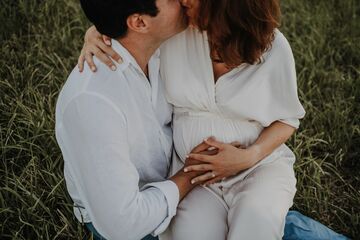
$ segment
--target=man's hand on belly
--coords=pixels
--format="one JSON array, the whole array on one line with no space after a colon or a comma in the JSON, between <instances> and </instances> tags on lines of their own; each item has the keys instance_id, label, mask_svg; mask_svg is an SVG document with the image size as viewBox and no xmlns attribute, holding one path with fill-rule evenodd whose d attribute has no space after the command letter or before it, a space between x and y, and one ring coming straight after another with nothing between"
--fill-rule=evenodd
<instances>
[{"instance_id":1,"label":"man's hand on belly","mask_svg":"<svg viewBox=\"0 0 360 240\"><path fill-rule=\"evenodd\" d=\"M191 182L191 180L195 178L205 174L209 174L209 172L207 171L203 171L185 172L183 167L173 176L169 179L172 180L178 186L180 195L180 199L181 199L196 186L205 182L199 181L195 182ZM191 152L192 153L196 153L206 155L215 155L218 153L218 149L212 148L204 141L194 148ZM198 165L202 163L202 162L194 159L188 158L187 158L185 162L185 167L193 165Z\"/></svg>"},{"instance_id":2,"label":"man's hand on belly","mask_svg":"<svg viewBox=\"0 0 360 240\"><path fill-rule=\"evenodd\" d=\"M188 172L199 171L204 172L204 174L191 180L192 183L196 183L200 182L205 185L212 184L228 177L235 175L244 170L254 165L257 158L253 151L251 151L242 146L239 142L227 143L218 142L215 138L204 139L204 142L196 147L201 150L207 148L206 153L210 152L213 154L203 154L203 152L194 153L190 153L186 161L193 163L185 165L184 171Z\"/></svg>"}]
</instances>

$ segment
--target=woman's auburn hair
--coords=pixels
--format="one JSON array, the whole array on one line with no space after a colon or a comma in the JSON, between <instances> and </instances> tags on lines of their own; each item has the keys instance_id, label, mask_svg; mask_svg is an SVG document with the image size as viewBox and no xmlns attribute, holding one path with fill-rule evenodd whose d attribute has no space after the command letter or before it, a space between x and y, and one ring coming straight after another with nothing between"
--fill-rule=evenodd
<instances>
[{"instance_id":1,"label":"woman's auburn hair","mask_svg":"<svg viewBox=\"0 0 360 240\"><path fill-rule=\"evenodd\" d=\"M243 63L255 64L260 62L262 54L271 47L272 42L274 39L274 31L280 24L280 11L279 0L200 0L199 14L197 19L197 23L200 30L207 31L212 57L219 59L227 65L233 67L237 66Z\"/></svg>"}]
</instances>

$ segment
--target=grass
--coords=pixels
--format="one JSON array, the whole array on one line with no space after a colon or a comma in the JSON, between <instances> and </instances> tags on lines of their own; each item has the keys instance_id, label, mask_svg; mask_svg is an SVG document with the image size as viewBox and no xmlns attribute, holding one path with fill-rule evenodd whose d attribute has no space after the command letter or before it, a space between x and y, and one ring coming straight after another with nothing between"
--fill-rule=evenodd
<instances>
[{"instance_id":1,"label":"grass","mask_svg":"<svg viewBox=\"0 0 360 240\"><path fill-rule=\"evenodd\" d=\"M63 164L62 157L54 136L54 112L57 95L68 74L76 64L84 33L89 24L84 17L76 0L61 1L51 0L1 0L0 5L0 41L1 45L0 66L0 155L1 162L0 175L0 239L79 239L88 238L82 226L73 218L71 201L66 191L63 175ZM307 112L300 129L288 143L296 153L298 160L295 167L298 181L298 190L293 208L354 239L360 239L360 87L360 47L356 43L360 42L360 2L356 0L301 0L282 0L283 20L281 30L287 37L292 46L297 65L299 93L302 102Z\"/></svg>"}]
</instances>

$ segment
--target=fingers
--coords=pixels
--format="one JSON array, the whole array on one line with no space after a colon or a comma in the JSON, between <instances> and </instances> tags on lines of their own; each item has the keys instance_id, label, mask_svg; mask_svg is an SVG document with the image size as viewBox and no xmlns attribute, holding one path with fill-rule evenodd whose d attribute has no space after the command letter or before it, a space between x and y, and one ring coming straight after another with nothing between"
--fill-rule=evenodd
<instances>
[{"instance_id":1,"label":"fingers","mask_svg":"<svg viewBox=\"0 0 360 240\"><path fill-rule=\"evenodd\" d=\"M119 54L111 48L110 47L110 52L108 54L110 57L118 63L120 64L124 61L123 60Z\"/></svg>"},{"instance_id":2,"label":"fingers","mask_svg":"<svg viewBox=\"0 0 360 240\"><path fill-rule=\"evenodd\" d=\"M112 60L111 60L109 56L105 54L100 50L96 50L95 52L95 56L102 62L108 66L112 71L115 71L116 70L116 66Z\"/></svg>"},{"instance_id":3,"label":"fingers","mask_svg":"<svg viewBox=\"0 0 360 240\"><path fill-rule=\"evenodd\" d=\"M193 158L191 159L197 160L202 162L211 163L214 159L214 157L210 155L205 155L194 153L192 153L188 155L188 158Z\"/></svg>"},{"instance_id":4,"label":"fingers","mask_svg":"<svg viewBox=\"0 0 360 240\"><path fill-rule=\"evenodd\" d=\"M84 58L87 63L92 71L96 72L96 67L93 60L93 56L95 56L102 62L107 65L110 69L114 71L116 70L116 66L112 59L119 63L122 63L122 60L119 54L114 51L111 46L111 38L100 34L93 25L88 30L85 35L85 43L83 47L82 54L84 56L80 56L78 61L79 63L79 69L83 69L83 64Z\"/></svg>"},{"instance_id":5,"label":"fingers","mask_svg":"<svg viewBox=\"0 0 360 240\"><path fill-rule=\"evenodd\" d=\"M222 182L222 179L219 175L218 177L216 177L205 182L203 185L206 186L216 183L220 182L221 180Z\"/></svg>"},{"instance_id":6,"label":"fingers","mask_svg":"<svg viewBox=\"0 0 360 240\"><path fill-rule=\"evenodd\" d=\"M218 154L219 150L218 152L218 149L211 149L213 150L208 150L201 152L199 152L199 154L208 155L214 155Z\"/></svg>"},{"instance_id":7,"label":"fingers","mask_svg":"<svg viewBox=\"0 0 360 240\"><path fill-rule=\"evenodd\" d=\"M87 52L85 54L85 60L89 66L91 70L91 71L96 72L97 68L96 70L96 65L94 63L93 59L93 55L91 53Z\"/></svg>"},{"instance_id":8,"label":"fingers","mask_svg":"<svg viewBox=\"0 0 360 240\"><path fill-rule=\"evenodd\" d=\"M84 68L85 55L84 54L82 50L78 59L78 67L80 72L82 72Z\"/></svg>"},{"instance_id":9,"label":"fingers","mask_svg":"<svg viewBox=\"0 0 360 240\"><path fill-rule=\"evenodd\" d=\"M116 69L116 67L112 60L103 52L103 47L108 48L103 42L102 44L104 45L96 47L90 47L88 50L90 51L86 51L84 55L85 55L85 59L91 70L94 72L97 70L96 66L93 59L93 54L102 62L108 66L111 70L115 71Z\"/></svg>"},{"instance_id":10,"label":"fingers","mask_svg":"<svg viewBox=\"0 0 360 240\"><path fill-rule=\"evenodd\" d=\"M98 45L94 46L90 48L90 52L94 54L100 61L107 65L110 69L114 71L116 70L116 66L112 60L110 59L112 58L118 62L119 64L122 63L122 60L119 54L115 52L112 48L106 45L105 43L101 42L97 42Z\"/></svg>"},{"instance_id":11,"label":"fingers","mask_svg":"<svg viewBox=\"0 0 360 240\"><path fill-rule=\"evenodd\" d=\"M114 50L111 46L111 38L105 35L102 35L102 39L104 44L105 44L105 47L100 47L105 53L118 63L121 64L123 61L120 55L115 51Z\"/></svg>"},{"instance_id":12,"label":"fingers","mask_svg":"<svg viewBox=\"0 0 360 240\"><path fill-rule=\"evenodd\" d=\"M203 164L203 162L195 160L191 158L186 158L185 161L185 167L192 165L196 165Z\"/></svg>"},{"instance_id":13,"label":"fingers","mask_svg":"<svg viewBox=\"0 0 360 240\"><path fill-rule=\"evenodd\" d=\"M215 172L211 171L192 179L191 182L193 184L206 181L212 179L216 177L216 176Z\"/></svg>"},{"instance_id":14,"label":"fingers","mask_svg":"<svg viewBox=\"0 0 360 240\"><path fill-rule=\"evenodd\" d=\"M111 62L113 65L113 62L109 59L111 58L120 64L122 63L122 59L120 55L110 46L109 46L102 42L99 42L98 44L98 48L99 48L96 53L95 56L101 59L104 57L108 58ZM106 63L109 67L108 63L110 62Z\"/></svg>"},{"instance_id":15,"label":"fingers","mask_svg":"<svg viewBox=\"0 0 360 240\"><path fill-rule=\"evenodd\" d=\"M105 44L109 46L111 46L111 38L105 35L102 35L102 39Z\"/></svg>"},{"instance_id":16,"label":"fingers","mask_svg":"<svg viewBox=\"0 0 360 240\"><path fill-rule=\"evenodd\" d=\"M197 153L202 152L206 150L210 147L208 144L203 141L204 142L202 142L194 148L193 149L191 152L192 153Z\"/></svg>"},{"instance_id":17,"label":"fingers","mask_svg":"<svg viewBox=\"0 0 360 240\"><path fill-rule=\"evenodd\" d=\"M210 164L201 164L197 165L194 165L188 166L184 168L184 172L199 171L209 171L213 169L213 166Z\"/></svg>"},{"instance_id":18,"label":"fingers","mask_svg":"<svg viewBox=\"0 0 360 240\"><path fill-rule=\"evenodd\" d=\"M204 140L206 143L212 147L218 148L220 150L224 149L224 143L217 141L215 138L211 137L209 138Z\"/></svg>"}]
</instances>

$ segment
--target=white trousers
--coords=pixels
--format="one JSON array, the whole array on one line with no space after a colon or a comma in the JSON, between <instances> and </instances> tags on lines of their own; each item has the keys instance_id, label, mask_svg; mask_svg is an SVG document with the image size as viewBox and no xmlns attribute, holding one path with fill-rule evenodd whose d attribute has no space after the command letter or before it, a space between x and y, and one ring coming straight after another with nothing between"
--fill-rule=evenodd
<instances>
[{"instance_id":1,"label":"white trousers","mask_svg":"<svg viewBox=\"0 0 360 240\"><path fill-rule=\"evenodd\" d=\"M220 184L212 185L210 190L199 186L189 193L179 205L176 216L173 219L169 227L160 237L161 240L222 240L226 239L231 240L282 240L287 212L292 205L294 196L296 191L296 180L293 169L293 161L288 158L280 158L273 161L256 166L245 173L242 180L237 181L230 186L225 187Z\"/></svg>"}]
</instances>

